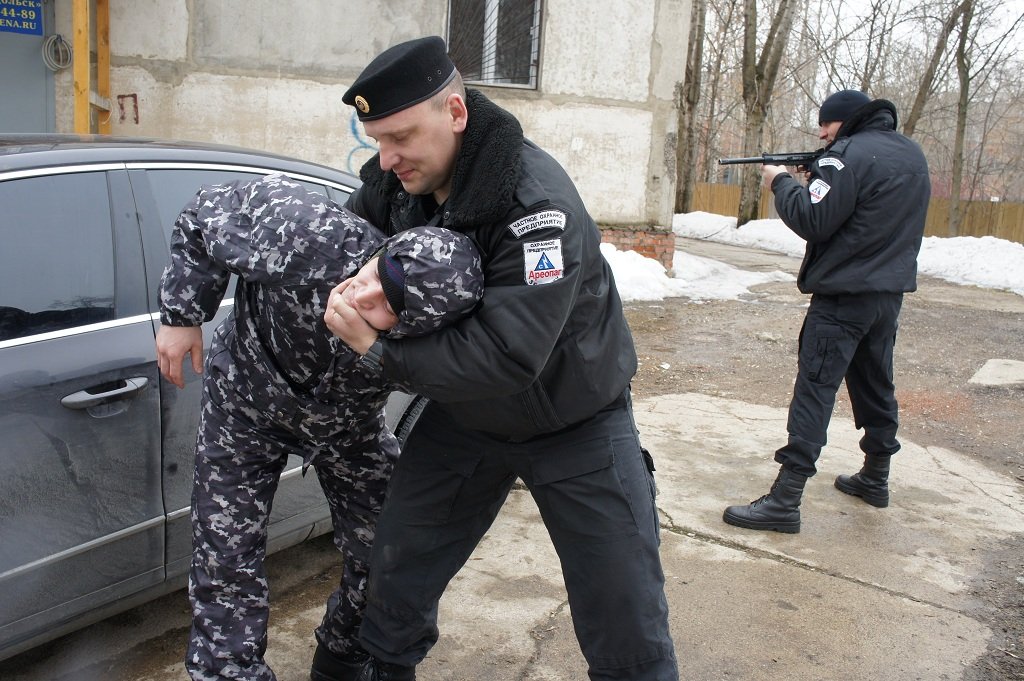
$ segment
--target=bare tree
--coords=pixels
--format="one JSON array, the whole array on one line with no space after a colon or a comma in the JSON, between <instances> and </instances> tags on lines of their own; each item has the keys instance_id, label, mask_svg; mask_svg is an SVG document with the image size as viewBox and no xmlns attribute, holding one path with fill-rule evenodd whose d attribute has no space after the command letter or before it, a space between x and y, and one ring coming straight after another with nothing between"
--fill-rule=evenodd
<instances>
[{"instance_id":1,"label":"bare tree","mask_svg":"<svg viewBox=\"0 0 1024 681\"><path fill-rule=\"evenodd\" d=\"M1008 0L756 0L700 0L706 4L702 61L698 77L686 82L700 85L688 123L680 123L680 140L691 139L679 153L696 153L688 166L696 181L721 181L743 184L737 209L740 225L755 217L761 192L755 166L716 166L715 157L808 149L817 143L816 111L824 97L838 89L859 88L896 103L902 131L913 136L924 149L932 172L933 197L963 201L994 197L1009 201L1024 199L1024 83L1019 76L1024 64L1024 44L1018 39L1024 27L1019 6ZM680 89L680 105L695 96ZM965 25L964 14L969 4L973 6L972 18ZM783 19L793 22L783 31ZM693 136L683 137L686 126Z\"/></svg>"},{"instance_id":2,"label":"bare tree","mask_svg":"<svg viewBox=\"0 0 1024 681\"><path fill-rule=\"evenodd\" d=\"M757 12L755 0L744 0L744 31L742 73L742 88L745 118L744 129L744 148L752 154L760 148L766 119L775 81L783 54L786 49L798 0L780 0L759 56L757 56ZM737 227L757 217L760 197L760 176L755 172L746 172L741 183L741 192L738 212Z\"/></svg>"},{"instance_id":3,"label":"bare tree","mask_svg":"<svg viewBox=\"0 0 1024 681\"><path fill-rule=\"evenodd\" d=\"M942 23L941 29L936 39L929 61L922 78L909 114L904 120L903 131L905 135L912 137L924 109L927 100L933 89L936 73L946 47L949 37L966 10L969 2L963 1L957 3Z\"/></svg>"},{"instance_id":4,"label":"bare tree","mask_svg":"<svg viewBox=\"0 0 1024 681\"><path fill-rule=\"evenodd\" d=\"M1021 201L1024 196L1024 142L1024 129L1020 112L1024 110L1024 85L1019 77L1020 65L1010 61L1003 61L984 85L980 85L975 95L975 112L980 111L981 115L972 116L968 126L969 137L975 140L972 148L964 153L973 160L973 166L970 178L965 180L964 194L971 200Z\"/></svg>"},{"instance_id":5,"label":"bare tree","mask_svg":"<svg viewBox=\"0 0 1024 681\"><path fill-rule=\"evenodd\" d=\"M900 0L870 0L869 4L849 3L844 0L812 0L805 15L803 30L808 34L811 45L800 58L814 63L824 75L819 87L809 93L818 104L827 95L841 89L873 90L880 79L884 79L892 61L897 27L909 20Z\"/></svg>"},{"instance_id":6,"label":"bare tree","mask_svg":"<svg viewBox=\"0 0 1024 681\"><path fill-rule=\"evenodd\" d=\"M712 160L722 149L721 135L723 130L735 117L739 104L727 95L732 89L727 81L738 63L738 59L733 59L732 55L735 50L736 23L734 19L739 0L711 0L708 6L715 28L714 34L708 34L705 28L705 53L710 56L705 72L707 77L703 79L705 94L701 99L702 117L694 120L694 124L700 126L699 141L701 152L696 162L705 182L714 179L716 168Z\"/></svg>"},{"instance_id":7,"label":"bare tree","mask_svg":"<svg viewBox=\"0 0 1024 681\"><path fill-rule=\"evenodd\" d=\"M952 173L950 183L950 206L948 218L948 236L956 236L959 232L963 217L964 174L967 163L966 153L966 141L970 110L975 103L977 93L999 68L1007 56L1007 49L1015 50L1018 29L1024 20L1024 16L1019 16L1009 25L994 26L999 20L994 10L1002 6L999 2L988 3L983 0L963 0L964 8L960 16L959 32L956 49L956 69L958 81L958 92L954 140L952 152ZM985 131L983 123L975 129Z\"/></svg>"},{"instance_id":8,"label":"bare tree","mask_svg":"<svg viewBox=\"0 0 1024 681\"><path fill-rule=\"evenodd\" d=\"M704 49L705 17L707 9L707 0L693 0L691 6L691 15L688 48L684 81L680 89L679 98L678 139L676 154L676 171L677 184L675 202L675 212L689 212L696 183L697 133L695 122L700 99L702 66Z\"/></svg>"},{"instance_id":9,"label":"bare tree","mask_svg":"<svg viewBox=\"0 0 1024 681\"><path fill-rule=\"evenodd\" d=\"M893 57L893 47L897 28L905 19L901 9L903 3L886 0L872 0L868 36L859 85L862 91L869 92L874 90L878 81L885 78L888 69L895 61Z\"/></svg>"},{"instance_id":10,"label":"bare tree","mask_svg":"<svg viewBox=\"0 0 1024 681\"><path fill-rule=\"evenodd\" d=\"M990 136L1006 118L1001 111L1001 106L998 93L986 92L984 96L975 98L981 104L975 109L981 109L981 114L973 125L978 134L972 148L965 150L964 178L962 182L962 194L969 200L983 200L989 197L1000 196L1005 192L989 179L999 177L997 154L986 153Z\"/></svg>"},{"instance_id":11,"label":"bare tree","mask_svg":"<svg viewBox=\"0 0 1024 681\"><path fill-rule=\"evenodd\" d=\"M974 0L964 0L960 17L961 27L956 52L956 63L959 85L953 156L953 169L951 183L952 188L948 218L948 232L951 237L957 235L962 217L959 191L962 181L964 160L963 156L964 140L970 91L970 67L968 61L969 34L974 13Z\"/></svg>"}]
</instances>

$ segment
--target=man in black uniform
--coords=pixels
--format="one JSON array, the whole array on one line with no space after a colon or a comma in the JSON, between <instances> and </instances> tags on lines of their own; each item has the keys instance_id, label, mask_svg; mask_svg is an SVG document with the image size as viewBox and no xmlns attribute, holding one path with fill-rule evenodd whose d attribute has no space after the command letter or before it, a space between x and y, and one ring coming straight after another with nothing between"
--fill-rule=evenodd
<instances>
[{"instance_id":1,"label":"man in black uniform","mask_svg":"<svg viewBox=\"0 0 1024 681\"><path fill-rule=\"evenodd\" d=\"M668 622L651 460L641 448L631 410L629 385L638 363L609 265L599 251L600 233L567 174L553 158L526 139L517 120L477 91L466 91L441 39L433 36L393 46L373 60L345 94L380 151L362 170L363 185L351 198L347 207L392 234L419 224L437 224L469 235L480 250L485 277L484 299L475 314L452 329L401 344L381 339L335 294L328 303L327 325L357 352L380 357L384 377L412 387L431 400L403 447L377 530L361 642L376 659L366 662L384 679L414 679L414 669L437 640L437 606L442 593L488 529L518 477L530 488L559 556L576 633L593 679L663 681L679 678ZM313 679L372 678L343 670L350 661L321 658L313 665Z\"/></svg>"},{"instance_id":2,"label":"man in black uniform","mask_svg":"<svg viewBox=\"0 0 1024 681\"><path fill-rule=\"evenodd\" d=\"M918 145L896 131L896 107L887 100L870 100L862 91L844 90L827 97L819 111L819 137L826 142L825 153L811 165L806 187L780 166L762 165L763 181L775 194L775 207L785 224L808 243L798 278L799 291L813 294L800 335L798 372L788 416L788 444L776 451L775 459L782 467L769 493L745 506L729 506L724 513L724 522L751 529L797 533L800 528L800 503L806 479L816 473L815 464L825 440L838 388L845 377L856 427L865 431L859 445L865 454L863 468L853 476L839 475L834 486L877 507L887 507L890 458L900 447L897 440L898 410L893 381L893 351L903 293L916 290L917 255L920 249L930 193L930 179L926 160Z\"/></svg>"}]
</instances>

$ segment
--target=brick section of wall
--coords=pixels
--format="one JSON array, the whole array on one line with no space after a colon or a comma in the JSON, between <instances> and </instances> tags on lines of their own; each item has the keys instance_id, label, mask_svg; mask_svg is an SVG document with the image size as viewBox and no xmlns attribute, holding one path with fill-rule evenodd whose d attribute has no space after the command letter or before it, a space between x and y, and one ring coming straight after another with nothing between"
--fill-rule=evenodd
<instances>
[{"instance_id":1,"label":"brick section of wall","mask_svg":"<svg viewBox=\"0 0 1024 681\"><path fill-rule=\"evenodd\" d=\"M673 256L675 249L675 235L669 230L664 228L616 227L601 227L602 242L612 243L618 250L633 250L644 256L657 260L667 270L671 270Z\"/></svg>"}]
</instances>

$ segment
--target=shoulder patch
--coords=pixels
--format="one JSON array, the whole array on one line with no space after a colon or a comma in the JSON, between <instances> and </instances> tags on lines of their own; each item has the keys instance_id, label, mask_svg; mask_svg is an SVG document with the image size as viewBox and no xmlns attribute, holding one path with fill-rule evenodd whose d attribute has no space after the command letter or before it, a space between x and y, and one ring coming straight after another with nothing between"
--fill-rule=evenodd
<instances>
[{"instance_id":1,"label":"shoulder patch","mask_svg":"<svg viewBox=\"0 0 1024 681\"><path fill-rule=\"evenodd\" d=\"M819 178L811 183L808 188L812 204L817 204L824 198L831 188L829 184Z\"/></svg>"},{"instance_id":2,"label":"shoulder patch","mask_svg":"<svg viewBox=\"0 0 1024 681\"><path fill-rule=\"evenodd\" d=\"M818 160L818 166L830 166L834 167L838 170L842 170L846 165L839 159L834 157L823 157Z\"/></svg>"},{"instance_id":3,"label":"shoulder patch","mask_svg":"<svg viewBox=\"0 0 1024 681\"><path fill-rule=\"evenodd\" d=\"M524 259L524 280L527 285L536 285L552 283L562 278L564 274L564 266L561 239L553 239L541 241L523 243Z\"/></svg>"},{"instance_id":4,"label":"shoulder patch","mask_svg":"<svg viewBox=\"0 0 1024 681\"><path fill-rule=\"evenodd\" d=\"M559 210L546 210L528 215L508 225L508 227L517 239L531 232L542 229L555 228L564 230L567 221L566 214Z\"/></svg>"}]
</instances>

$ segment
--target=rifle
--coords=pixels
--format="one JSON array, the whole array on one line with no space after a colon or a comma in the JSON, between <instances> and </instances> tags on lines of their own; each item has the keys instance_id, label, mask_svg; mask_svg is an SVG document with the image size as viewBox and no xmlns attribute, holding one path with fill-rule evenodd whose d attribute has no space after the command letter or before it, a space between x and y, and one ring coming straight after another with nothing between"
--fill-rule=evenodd
<instances>
[{"instance_id":1,"label":"rifle","mask_svg":"<svg viewBox=\"0 0 1024 681\"><path fill-rule=\"evenodd\" d=\"M808 166L816 160L824 153L824 149L820 149L810 152L780 153L765 153L760 156L733 158L719 158L718 165L747 164L759 163L763 164L804 167Z\"/></svg>"}]
</instances>

